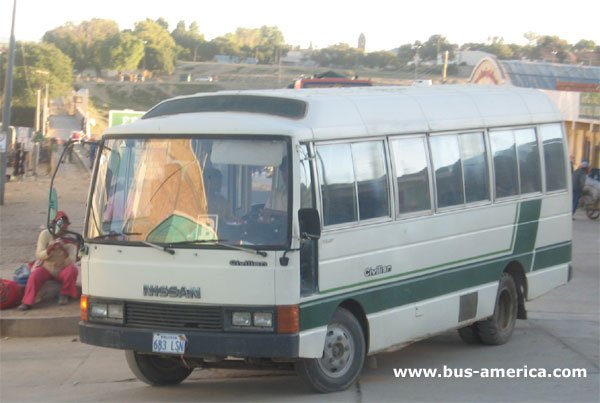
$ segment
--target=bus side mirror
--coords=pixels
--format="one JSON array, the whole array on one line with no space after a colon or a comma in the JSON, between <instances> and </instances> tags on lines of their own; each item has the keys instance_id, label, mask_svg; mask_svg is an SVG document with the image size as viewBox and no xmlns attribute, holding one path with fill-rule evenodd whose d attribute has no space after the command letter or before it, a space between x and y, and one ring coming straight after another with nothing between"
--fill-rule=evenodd
<instances>
[{"instance_id":1,"label":"bus side mirror","mask_svg":"<svg viewBox=\"0 0 600 403\"><path fill-rule=\"evenodd\" d=\"M317 210L313 208L304 208L299 210L298 214L300 229L301 238L311 240L318 240L321 235L321 226L319 214Z\"/></svg>"}]
</instances>

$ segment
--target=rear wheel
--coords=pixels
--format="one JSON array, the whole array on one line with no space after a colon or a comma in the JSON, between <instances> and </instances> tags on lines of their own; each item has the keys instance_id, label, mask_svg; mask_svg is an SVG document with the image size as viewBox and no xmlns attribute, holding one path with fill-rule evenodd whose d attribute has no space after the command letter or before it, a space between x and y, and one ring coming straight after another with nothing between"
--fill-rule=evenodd
<instances>
[{"instance_id":1,"label":"rear wheel","mask_svg":"<svg viewBox=\"0 0 600 403\"><path fill-rule=\"evenodd\" d=\"M516 323L518 306L518 297L517 288L511 275L504 273L500 280L495 305L494 314L486 320L475 323L478 330L479 336L484 344L495 345L505 344L511 337Z\"/></svg>"},{"instance_id":2,"label":"rear wheel","mask_svg":"<svg viewBox=\"0 0 600 403\"><path fill-rule=\"evenodd\" d=\"M139 353L134 351L128 350L126 353L126 359L130 369L138 379L152 386L158 386L175 385L180 383L190 375L193 369L185 367L180 359L173 357L166 357Z\"/></svg>"},{"instance_id":3,"label":"rear wheel","mask_svg":"<svg viewBox=\"0 0 600 403\"><path fill-rule=\"evenodd\" d=\"M365 340L361 325L351 312L339 307L334 314L328 326L322 358L313 359L304 359L296 362L296 371L302 377L316 390L323 393L339 391L347 388L355 382L361 372L364 362L366 349Z\"/></svg>"}]
</instances>

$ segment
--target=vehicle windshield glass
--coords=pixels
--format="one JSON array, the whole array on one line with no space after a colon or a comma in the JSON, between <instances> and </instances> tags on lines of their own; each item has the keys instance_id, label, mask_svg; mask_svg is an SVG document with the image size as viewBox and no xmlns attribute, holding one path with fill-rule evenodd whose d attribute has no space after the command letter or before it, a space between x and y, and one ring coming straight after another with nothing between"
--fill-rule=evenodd
<instances>
[{"instance_id":1,"label":"vehicle windshield glass","mask_svg":"<svg viewBox=\"0 0 600 403\"><path fill-rule=\"evenodd\" d=\"M86 235L89 240L146 242L170 244L211 245L222 243L237 245L282 246L289 242L288 225L288 159L286 142L282 140L263 140L175 138L128 139L107 139L103 144L92 197Z\"/></svg>"}]
</instances>

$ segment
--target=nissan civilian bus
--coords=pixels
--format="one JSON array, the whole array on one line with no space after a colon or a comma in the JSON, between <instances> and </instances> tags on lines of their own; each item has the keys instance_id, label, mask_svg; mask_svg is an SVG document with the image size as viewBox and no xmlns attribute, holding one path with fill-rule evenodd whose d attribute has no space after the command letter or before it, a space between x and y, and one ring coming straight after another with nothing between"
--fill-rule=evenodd
<instances>
[{"instance_id":1,"label":"nissan civilian bus","mask_svg":"<svg viewBox=\"0 0 600 403\"><path fill-rule=\"evenodd\" d=\"M498 345L509 341L517 319L526 319L526 302L570 281L572 240L570 176L561 114L541 91L505 86L450 85L421 87L379 87L221 92L186 96L163 101L134 123L109 128L103 137L95 163L84 233L80 338L83 343L123 350L130 368L139 379L151 385L172 385L184 381L194 369L234 365L292 367L318 392L345 390L358 379L366 358L454 328L465 342Z\"/></svg>"}]
</instances>

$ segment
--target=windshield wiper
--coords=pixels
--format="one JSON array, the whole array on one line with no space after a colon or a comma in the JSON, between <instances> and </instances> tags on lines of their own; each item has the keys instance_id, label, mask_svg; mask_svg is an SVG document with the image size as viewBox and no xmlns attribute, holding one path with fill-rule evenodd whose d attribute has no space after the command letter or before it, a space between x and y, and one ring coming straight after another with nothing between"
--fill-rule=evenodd
<instances>
[{"instance_id":1,"label":"windshield wiper","mask_svg":"<svg viewBox=\"0 0 600 403\"><path fill-rule=\"evenodd\" d=\"M163 246L146 241L141 241L141 243L156 249L167 253L171 255L173 255L175 254L175 250L170 248L171 247Z\"/></svg>"},{"instance_id":2,"label":"windshield wiper","mask_svg":"<svg viewBox=\"0 0 600 403\"><path fill-rule=\"evenodd\" d=\"M222 239L212 239L210 240L193 240L169 243L169 247L180 246L185 245L208 244L212 244L226 247L233 250L237 250L242 251L253 254L257 254L265 258L268 254L264 251L248 248L241 246L235 245L228 243L224 243L228 240Z\"/></svg>"},{"instance_id":3,"label":"windshield wiper","mask_svg":"<svg viewBox=\"0 0 600 403\"><path fill-rule=\"evenodd\" d=\"M142 234L138 232L120 232L112 231L107 234L103 234L95 237L90 240L98 240L105 239L110 237L123 236L138 235ZM159 245L146 241L139 241L142 243L153 248L163 251L172 255L176 252L168 247Z\"/></svg>"},{"instance_id":4,"label":"windshield wiper","mask_svg":"<svg viewBox=\"0 0 600 403\"><path fill-rule=\"evenodd\" d=\"M120 236L141 235L141 233L133 232L122 232L110 231L109 233L105 234L99 235L91 239L92 241L95 240L99 240L108 238L113 237Z\"/></svg>"}]
</instances>

